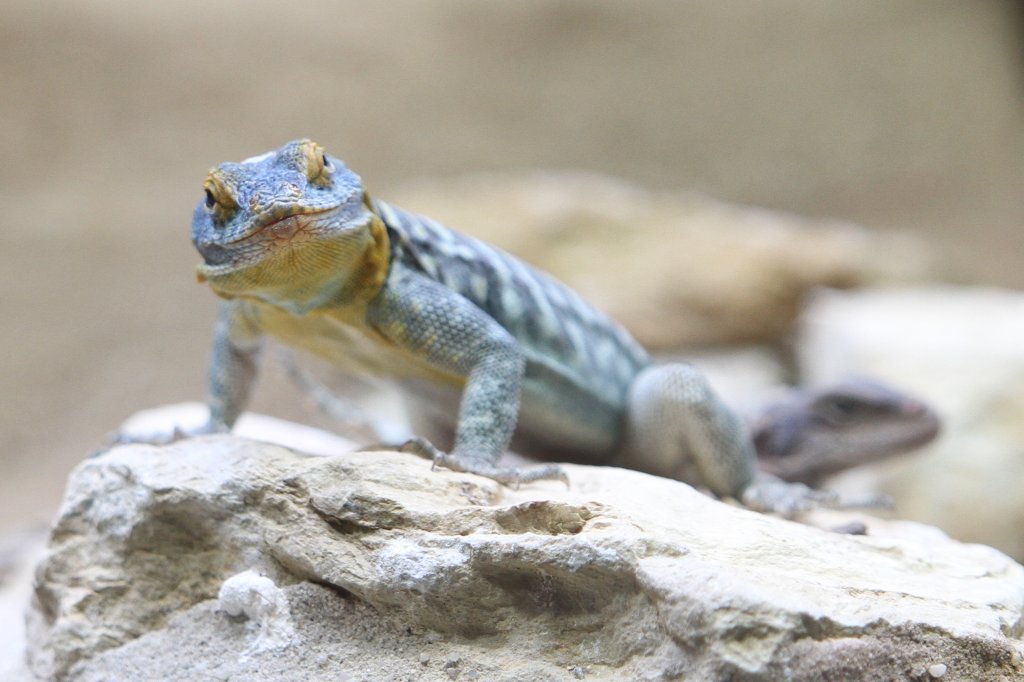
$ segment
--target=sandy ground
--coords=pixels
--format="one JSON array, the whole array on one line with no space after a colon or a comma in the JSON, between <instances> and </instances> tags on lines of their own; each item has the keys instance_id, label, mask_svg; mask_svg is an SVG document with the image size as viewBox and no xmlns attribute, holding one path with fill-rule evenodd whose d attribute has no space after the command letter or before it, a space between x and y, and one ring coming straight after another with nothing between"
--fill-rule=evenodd
<instances>
[{"instance_id":1,"label":"sandy ground","mask_svg":"<svg viewBox=\"0 0 1024 682\"><path fill-rule=\"evenodd\" d=\"M926 232L945 247L954 277L1023 286L1019 223L1024 211L1024 74L1018 5L993 0L870 2L680 3L663 0L402 1L364 4L353 0L138 3L110 0L43 3L7 0L0 8L0 380L0 529L21 526L52 513L68 470L125 416L142 407L200 397L215 298L194 283L187 222L205 171L216 162L241 159L301 136L311 136L348 161L379 194L410 178L514 167L580 168L608 172L651 187L696 188L729 200ZM295 396L262 388L256 407L278 415L295 413Z\"/></svg>"}]
</instances>

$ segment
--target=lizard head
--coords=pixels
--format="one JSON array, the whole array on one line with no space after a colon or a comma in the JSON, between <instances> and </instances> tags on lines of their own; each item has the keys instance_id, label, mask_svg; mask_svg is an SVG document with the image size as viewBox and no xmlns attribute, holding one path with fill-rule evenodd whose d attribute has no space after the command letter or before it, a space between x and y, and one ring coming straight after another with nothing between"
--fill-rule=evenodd
<instances>
[{"instance_id":1,"label":"lizard head","mask_svg":"<svg viewBox=\"0 0 1024 682\"><path fill-rule=\"evenodd\" d=\"M767 472L787 480L816 484L826 477L844 470L918 448L933 440L939 432L940 422L934 411L924 403L875 381L862 378L852 378L822 388L800 391L770 407L753 426L753 436L760 466Z\"/></svg>"},{"instance_id":2,"label":"lizard head","mask_svg":"<svg viewBox=\"0 0 1024 682\"><path fill-rule=\"evenodd\" d=\"M248 296L292 307L311 308L317 301L366 276L366 251L380 245L384 230L369 209L360 178L310 139L292 141L271 152L236 163L223 163L210 170L203 184L203 193L192 214L192 240L204 261L196 267L199 280L210 284L217 293L225 297Z\"/></svg>"}]
</instances>

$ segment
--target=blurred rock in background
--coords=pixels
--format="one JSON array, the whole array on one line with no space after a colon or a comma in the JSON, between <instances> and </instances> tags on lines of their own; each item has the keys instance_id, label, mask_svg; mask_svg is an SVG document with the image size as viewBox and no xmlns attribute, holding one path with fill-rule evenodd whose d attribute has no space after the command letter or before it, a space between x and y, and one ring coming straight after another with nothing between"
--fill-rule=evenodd
<instances>
[{"instance_id":1,"label":"blurred rock in background","mask_svg":"<svg viewBox=\"0 0 1024 682\"><path fill-rule=\"evenodd\" d=\"M854 287L873 283L924 279L930 272L933 253L927 242L906 234L870 232L861 226L833 220L812 220L762 209L731 205L692 193L647 191L609 177L568 172L550 173L485 173L444 181L422 182L394 191L394 202L504 249L558 278L629 329L647 349L663 352L722 344L782 344L790 339L803 300L814 287Z\"/></svg>"}]
</instances>

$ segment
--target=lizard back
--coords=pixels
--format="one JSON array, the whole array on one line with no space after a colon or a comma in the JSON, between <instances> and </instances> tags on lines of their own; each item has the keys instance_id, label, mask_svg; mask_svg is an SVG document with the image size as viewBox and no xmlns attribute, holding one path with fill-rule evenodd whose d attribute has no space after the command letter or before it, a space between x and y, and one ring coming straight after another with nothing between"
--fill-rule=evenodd
<instances>
[{"instance_id":1,"label":"lizard back","mask_svg":"<svg viewBox=\"0 0 1024 682\"><path fill-rule=\"evenodd\" d=\"M392 242L392 267L409 267L467 298L490 315L517 339L527 358L525 392L530 393L531 385L546 387L546 403L560 404L562 409L572 409L565 401L581 400L600 405L612 413L620 413L634 376L650 362L646 353L625 329L584 301L579 295L553 278L495 247L454 231L426 217L416 215L375 199L371 205L387 226ZM524 401L524 413L530 412L529 394Z\"/></svg>"}]
</instances>

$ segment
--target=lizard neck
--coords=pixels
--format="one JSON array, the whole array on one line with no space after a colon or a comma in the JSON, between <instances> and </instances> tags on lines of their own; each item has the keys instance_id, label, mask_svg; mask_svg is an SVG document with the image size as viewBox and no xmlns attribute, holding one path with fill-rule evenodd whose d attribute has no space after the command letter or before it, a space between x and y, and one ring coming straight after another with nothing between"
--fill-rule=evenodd
<instances>
[{"instance_id":1,"label":"lizard neck","mask_svg":"<svg viewBox=\"0 0 1024 682\"><path fill-rule=\"evenodd\" d=\"M387 229L381 217L373 210L369 196L364 194L363 204L367 211L368 217L366 233L366 246L359 258L353 264L334 298L324 302L330 305L354 305L363 306L377 295L386 281L390 265L391 253L391 245Z\"/></svg>"}]
</instances>

